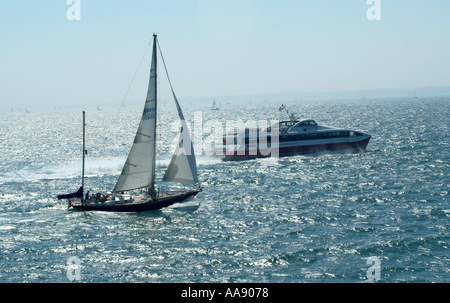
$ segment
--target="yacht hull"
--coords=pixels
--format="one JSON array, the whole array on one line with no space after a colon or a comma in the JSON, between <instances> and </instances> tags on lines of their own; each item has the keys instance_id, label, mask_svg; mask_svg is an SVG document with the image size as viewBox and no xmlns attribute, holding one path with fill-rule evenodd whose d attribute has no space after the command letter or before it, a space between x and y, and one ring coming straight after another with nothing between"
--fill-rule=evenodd
<instances>
[{"instance_id":1,"label":"yacht hull","mask_svg":"<svg viewBox=\"0 0 450 303\"><path fill-rule=\"evenodd\" d=\"M196 190L174 192L171 194L164 193L157 198L152 200L150 198L139 203L117 203L113 204L109 203L97 203L81 204L81 203L72 205L73 209L88 211L101 211L124 212L139 212L159 209L170 206L176 203L186 202L187 199L196 195L202 190L200 189Z\"/></svg>"}]
</instances>

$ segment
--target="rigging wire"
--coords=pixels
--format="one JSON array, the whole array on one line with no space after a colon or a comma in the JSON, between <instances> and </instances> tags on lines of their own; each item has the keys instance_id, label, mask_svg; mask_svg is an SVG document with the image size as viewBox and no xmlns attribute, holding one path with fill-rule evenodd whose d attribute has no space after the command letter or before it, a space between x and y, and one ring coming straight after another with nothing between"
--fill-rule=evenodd
<instances>
[{"instance_id":1,"label":"rigging wire","mask_svg":"<svg viewBox=\"0 0 450 303\"><path fill-rule=\"evenodd\" d=\"M166 73L171 90L174 97L176 100L176 98L172 85L169 75L164 58L161 50L160 45L158 40L156 40L158 46L158 50L159 49L162 60Z\"/></svg>"},{"instance_id":2,"label":"rigging wire","mask_svg":"<svg viewBox=\"0 0 450 303\"><path fill-rule=\"evenodd\" d=\"M166 73L169 84L169 85L171 89L176 106L179 116L180 114L180 119L184 120L184 117L179 106L177 98L173 89L172 85L167 68L162 52L160 45L158 40L156 38L156 41L161 57ZM199 188L201 188L201 183L197 181L198 183ZM193 152L192 141L191 143L191 149ZM195 160L195 153L194 155L194 162Z\"/></svg>"},{"instance_id":3,"label":"rigging wire","mask_svg":"<svg viewBox=\"0 0 450 303\"><path fill-rule=\"evenodd\" d=\"M118 111L116 115L116 120L118 116L122 107L123 107L125 100L126 99L129 92L139 70L146 55L151 44L151 42L149 42L143 56L135 73L130 84L126 93L120 106Z\"/></svg>"}]
</instances>

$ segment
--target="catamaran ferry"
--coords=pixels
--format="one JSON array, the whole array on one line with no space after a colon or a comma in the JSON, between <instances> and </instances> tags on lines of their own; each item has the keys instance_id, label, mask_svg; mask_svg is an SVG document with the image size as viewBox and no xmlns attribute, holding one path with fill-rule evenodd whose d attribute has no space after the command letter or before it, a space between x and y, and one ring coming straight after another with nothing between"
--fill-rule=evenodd
<instances>
[{"instance_id":1,"label":"catamaran ferry","mask_svg":"<svg viewBox=\"0 0 450 303\"><path fill-rule=\"evenodd\" d=\"M338 128L322 125L311 119L299 120L282 105L280 110L286 110L289 116L290 120L286 121L282 121L264 130L246 128L244 132L227 134L223 136L223 146L215 149L215 155L222 155L222 160L227 161L246 160L255 158L268 157L276 155L282 157L303 154L327 153L334 152L352 153L365 152L367 146L372 136L359 131ZM271 132L278 129L278 131Z\"/></svg>"}]
</instances>

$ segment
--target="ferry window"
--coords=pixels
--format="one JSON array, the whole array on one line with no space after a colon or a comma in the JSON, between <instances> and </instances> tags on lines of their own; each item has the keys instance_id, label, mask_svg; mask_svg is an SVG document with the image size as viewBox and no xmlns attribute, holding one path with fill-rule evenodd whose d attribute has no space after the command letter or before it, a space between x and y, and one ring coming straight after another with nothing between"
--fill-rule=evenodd
<instances>
[{"instance_id":1,"label":"ferry window","mask_svg":"<svg viewBox=\"0 0 450 303\"><path fill-rule=\"evenodd\" d=\"M281 126L283 127L287 126L288 127L293 126L295 123L292 121L283 121L285 122L281 122Z\"/></svg>"}]
</instances>

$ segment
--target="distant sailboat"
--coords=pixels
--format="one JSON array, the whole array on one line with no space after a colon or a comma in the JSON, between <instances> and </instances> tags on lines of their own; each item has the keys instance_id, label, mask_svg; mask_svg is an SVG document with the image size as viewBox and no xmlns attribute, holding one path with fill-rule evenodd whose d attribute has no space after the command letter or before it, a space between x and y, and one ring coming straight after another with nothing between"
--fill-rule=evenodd
<instances>
[{"instance_id":1,"label":"distant sailboat","mask_svg":"<svg viewBox=\"0 0 450 303\"><path fill-rule=\"evenodd\" d=\"M134 141L120 176L111 195L105 196L100 194L88 196L83 194L84 182L85 133L84 110L83 114L83 153L82 176L82 185L76 193L65 195L59 195L57 199L69 199L69 207L82 210L94 210L124 212L134 212L158 209L182 202L200 192L201 188L189 190L169 191L158 191L155 187L156 133L157 119L157 35L153 37L153 51L149 84L146 101L138 129L135 136ZM182 127L177 146L171 161L163 177L163 181L194 185L198 183L196 161L187 125L171 84L170 85ZM141 189L141 192L135 193L129 191Z\"/></svg>"},{"instance_id":2,"label":"distant sailboat","mask_svg":"<svg viewBox=\"0 0 450 303\"><path fill-rule=\"evenodd\" d=\"M100 111L101 111L101 110L97 104L97 110Z\"/></svg>"},{"instance_id":3,"label":"distant sailboat","mask_svg":"<svg viewBox=\"0 0 450 303\"><path fill-rule=\"evenodd\" d=\"M214 99L211 110L219 110L219 109L216 104L215 99Z\"/></svg>"},{"instance_id":4,"label":"distant sailboat","mask_svg":"<svg viewBox=\"0 0 450 303\"><path fill-rule=\"evenodd\" d=\"M418 98L416 95L415 91L413 94L413 99L417 100Z\"/></svg>"}]
</instances>

